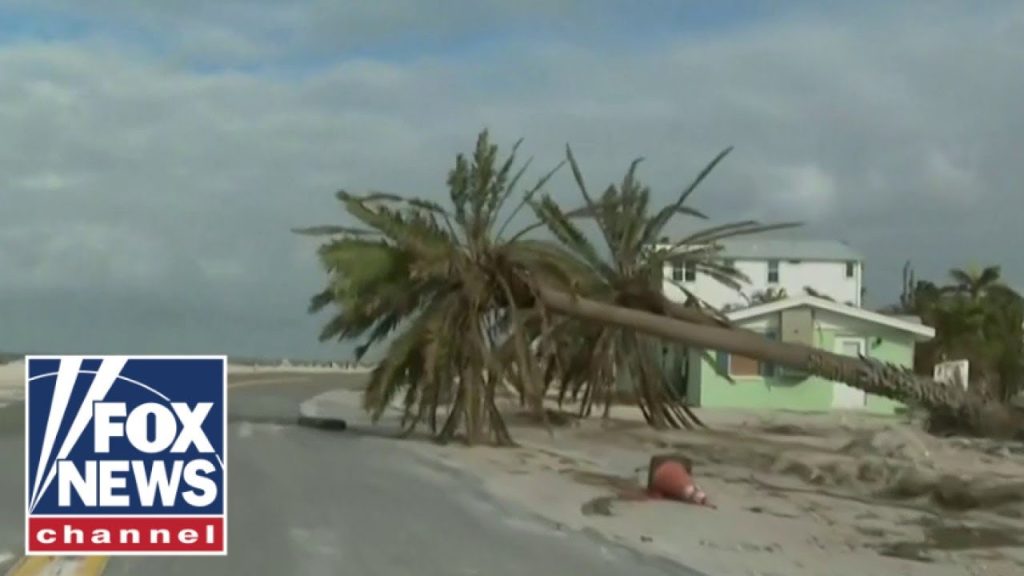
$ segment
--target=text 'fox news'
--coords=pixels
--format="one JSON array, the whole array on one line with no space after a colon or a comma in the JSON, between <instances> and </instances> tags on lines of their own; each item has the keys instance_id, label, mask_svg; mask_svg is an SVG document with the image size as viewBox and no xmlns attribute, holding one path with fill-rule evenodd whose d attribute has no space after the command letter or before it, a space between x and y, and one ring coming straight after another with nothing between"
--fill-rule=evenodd
<instances>
[{"instance_id":1,"label":"text 'fox news'","mask_svg":"<svg viewBox=\"0 0 1024 576\"><path fill-rule=\"evenodd\" d=\"M226 555L227 359L221 356L152 357L116 356L90 357L64 356L29 356L26 360L26 551L30 555Z\"/></svg>"}]
</instances>

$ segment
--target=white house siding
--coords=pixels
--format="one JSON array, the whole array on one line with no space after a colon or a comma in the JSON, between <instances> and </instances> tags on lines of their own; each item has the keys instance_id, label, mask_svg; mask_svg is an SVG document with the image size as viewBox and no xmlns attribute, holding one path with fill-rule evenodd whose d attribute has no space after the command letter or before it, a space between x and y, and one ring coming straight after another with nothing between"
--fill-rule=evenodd
<instances>
[{"instance_id":1,"label":"white house siding","mask_svg":"<svg viewBox=\"0 0 1024 576\"><path fill-rule=\"evenodd\" d=\"M698 273L694 281L681 283L690 291L713 306L720 309L729 306L747 306L748 302L742 295L749 296L769 288L784 289L789 296L805 295L804 287L808 287L838 302L861 306L862 266L860 262L853 262L853 278L848 278L846 274L847 263L843 261L818 261L804 260L797 262L782 259L778 260L779 282L771 285L768 281L768 260L736 260L732 265L748 277L750 284L744 284L738 292L708 276ZM685 293L672 282L672 265L666 265L664 269L664 291L669 298L679 301L685 300Z\"/></svg>"}]
</instances>

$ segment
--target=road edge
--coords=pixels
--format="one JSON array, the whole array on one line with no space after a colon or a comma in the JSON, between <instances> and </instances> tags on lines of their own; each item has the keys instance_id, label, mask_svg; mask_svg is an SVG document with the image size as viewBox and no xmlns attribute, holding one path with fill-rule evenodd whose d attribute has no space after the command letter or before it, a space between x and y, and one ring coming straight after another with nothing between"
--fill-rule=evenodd
<instances>
[{"instance_id":1,"label":"road edge","mask_svg":"<svg viewBox=\"0 0 1024 576\"><path fill-rule=\"evenodd\" d=\"M342 416L346 405L339 401L333 390L318 394L302 402L299 406L299 414L297 420L297 425L315 428L335 430L345 430L348 426L347 419Z\"/></svg>"},{"instance_id":2,"label":"road edge","mask_svg":"<svg viewBox=\"0 0 1024 576\"><path fill-rule=\"evenodd\" d=\"M4 572L4 576L99 576L103 574L110 558L106 556L69 557L39 556L22 556L14 561Z\"/></svg>"}]
</instances>

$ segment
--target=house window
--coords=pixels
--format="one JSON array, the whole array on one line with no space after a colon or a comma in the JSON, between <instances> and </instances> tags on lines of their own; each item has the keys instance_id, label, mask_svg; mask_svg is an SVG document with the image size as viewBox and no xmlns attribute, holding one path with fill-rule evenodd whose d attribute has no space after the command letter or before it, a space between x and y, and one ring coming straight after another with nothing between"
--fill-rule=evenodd
<instances>
[{"instance_id":1,"label":"house window","mask_svg":"<svg viewBox=\"0 0 1024 576\"><path fill-rule=\"evenodd\" d=\"M694 282L696 279L696 268L695 264L691 262L692 263L685 264L684 273L684 282Z\"/></svg>"},{"instance_id":2,"label":"house window","mask_svg":"<svg viewBox=\"0 0 1024 576\"><path fill-rule=\"evenodd\" d=\"M779 260L769 260L768 265L767 282L770 284L777 284L779 281Z\"/></svg>"},{"instance_id":3,"label":"house window","mask_svg":"<svg viewBox=\"0 0 1024 576\"><path fill-rule=\"evenodd\" d=\"M678 282L682 281L684 274L684 267L682 262L672 262L671 275L672 280Z\"/></svg>"},{"instance_id":4,"label":"house window","mask_svg":"<svg viewBox=\"0 0 1024 576\"><path fill-rule=\"evenodd\" d=\"M845 274L847 278L853 278L855 274L855 263L851 261L847 262L846 261Z\"/></svg>"},{"instance_id":5,"label":"house window","mask_svg":"<svg viewBox=\"0 0 1024 576\"><path fill-rule=\"evenodd\" d=\"M715 358L718 373L726 373L733 377L753 377L758 376L769 378L776 376L776 367L773 363L763 362L750 358L738 355L718 352ZM770 330L765 333L766 337L770 339L776 339L776 334L774 330Z\"/></svg>"},{"instance_id":6,"label":"house window","mask_svg":"<svg viewBox=\"0 0 1024 576\"><path fill-rule=\"evenodd\" d=\"M676 282L694 282L696 278L696 270L694 264L683 261L677 261L672 264L672 280Z\"/></svg>"},{"instance_id":7,"label":"house window","mask_svg":"<svg viewBox=\"0 0 1024 576\"><path fill-rule=\"evenodd\" d=\"M757 360L733 354L729 355L729 374L732 376L740 376L742 377L757 376L761 374L760 364Z\"/></svg>"},{"instance_id":8,"label":"house window","mask_svg":"<svg viewBox=\"0 0 1024 576\"><path fill-rule=\"evenodd\" d=\"M857 357L864 355L865 346L865 342L863 339L853 338L844 338L839 341L839 353L846 356Z\"/></svg>"}]
</instances>

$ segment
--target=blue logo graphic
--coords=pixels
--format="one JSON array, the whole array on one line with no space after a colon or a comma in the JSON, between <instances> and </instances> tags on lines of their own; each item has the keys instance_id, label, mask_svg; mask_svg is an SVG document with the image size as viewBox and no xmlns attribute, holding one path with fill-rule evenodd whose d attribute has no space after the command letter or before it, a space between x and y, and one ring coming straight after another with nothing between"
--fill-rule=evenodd
<instances>
[{"instance_id":1,"label":"blue logo graphic","mask_svg":"<svg viewBox=\"0 0 1024 576\"><path fill-rule=\"evenodd\" d=\"M33 521L54 529L42 536L27 533L28 549L45 550L62 546L53 519L74 525L74 518L116 517L122 522L109 524L112 530L132 518L176 518L179 523L189 518L226 517L226 389L227 363L224 357L144 357L122 356L86 357L27 357L26 376L26 506L30 533ZM223 546L223 532L204 547ZM117 554L116 544L95 548ZM188 553L189 547L179 543L178 553ZM137 541L131 550L143 550Z\"/></svg>"}]
</instances>

